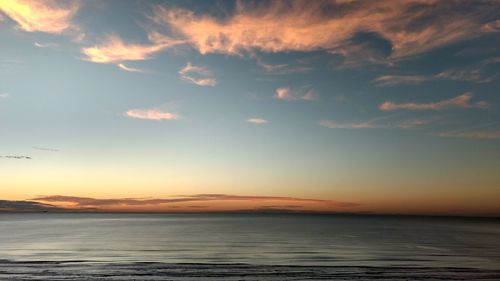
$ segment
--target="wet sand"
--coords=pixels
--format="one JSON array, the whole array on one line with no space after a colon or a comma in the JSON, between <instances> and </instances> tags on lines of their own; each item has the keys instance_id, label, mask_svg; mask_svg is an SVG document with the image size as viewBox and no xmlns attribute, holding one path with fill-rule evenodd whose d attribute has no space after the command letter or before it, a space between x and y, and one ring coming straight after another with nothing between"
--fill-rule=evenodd
<instances>
[{"instance_id":1,"label":"wet sand","mask_svg":"<svg viewBox=\"0 0 500 281\"><path fill-rule=\"evenodd\" d=\"M49 280L53 281L66 280L87 280L91 281L104 280L133 280L137 281L148 280L270 280L274 281L281 280L500 280L500 270L494 270L463 268L427 267L367 267L345 266L283 266L232 264L191 264L145 263L138 262L130 263L108 263L73 261L60 262L38 261L23 262L3 260L0 264L0 280Z\"/></svg>"}]
</instances>

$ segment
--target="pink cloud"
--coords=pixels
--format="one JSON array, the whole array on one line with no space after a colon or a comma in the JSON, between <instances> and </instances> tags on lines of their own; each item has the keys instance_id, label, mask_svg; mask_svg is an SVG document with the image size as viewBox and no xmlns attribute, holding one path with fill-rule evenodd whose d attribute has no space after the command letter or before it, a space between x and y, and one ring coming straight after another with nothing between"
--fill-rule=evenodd
<instances>
[{"instance_id":1,"label":"pink cloud","mask_svg":"<svg viewBox=\"0 0 500 281\"><path fill-rule=\"evenodd\" d=\"M175 120L180 118L181 117L173 113L167 112L162 111L157 109L132 109L128 111L127 110L126 115L131 118L142 119L159 121L164 120Z\"/></svg>"},{"instance_id":2,"label":"pink cloud","mask_svg":"<svg viewBox=\"0 0 500 281\"><path fill-rule=\"evenodd\" d=\"M286 87L280 87L275 90L274 98L282 100L290 101L301 100L310 101L314 101L318 99L317 95L313 89L309 89L305 91L307 89L303 88L296 91Z\"/></svg>"},{"instance_id":3,"label":"pink cloud","mask_svg":"<svg viewBox=\"0 0 500 281\"><path fill-rule=\"evenodd\" d=\"M275 89L275 93L274 97L277 99L287 100L291 100L296 99L290 93L290 89L288 88L282 87Z\"/></svg>"},{"instance_id":4,"label":"pink cloud","mask_svg":"<svg viewBox=\"0 0 500 281\"><path fill-rule=\"evenodd\" d=\"M193 84L200 86L216 86L217 82L212 73L206 67L195 66L188 62L186 66L185 66L178 72L180 75L182 80L186 81ZM200 76L202 77L195 77L195 75Z\"/></svg>"},{"instance_id":5,"label":"pink cloud","mask_svg":"<svg viewBox=\"0 0 500 281\"><path fill-rule=\"evenodd\" d=\"M498 63L496 57L494 57L483 61L475 65L463 68L453 68L445 70L435 74L425 75L386 75L380 76L371 81L378 85L387 87L405 84L418 84L429 81L438 80L447 80L468 82L481 83L487 83L493 81L497 75L485 75L484 70L488 65Z\"/></svg>"},{"instance_id":6,"label":"pink cloud","mask_svg":"<svg viewBox=\"0 0 500 281\"><path fill-rule=\"evenodd\" d=\"M384 102L378 108L384 111L389 111L405 109L406 110L442 110L452 108L476 108L483 109L489 107L488 103L481 101L474 103L470 103L472 97L472 93L464 93L464 94L450 99L437 102L427 103L403 103L399 104L388 101Z\"/></svg>"},{"instance_id":7,"label":"pink cloud","mask_svg":"<svg viewBox=\"0 0 500 281\"><path fill-rule=\"evenodd\" d=\"M375 118L365 121L359 122L340 122L329 120L323 120L319 122L319 125L332 129L412 129L432 123L433 120L429 119L400 119L393 116L387 116L383 117Z\"/></svg>"},{"instance_id":8,"label":"pink cloud","mask_svg":"<svg viewBox=\"0 0 500 281\"><path fill-rule=\"evenodd\" d=\"M260 125L268 123L269 121L265 119L254 117L255 118L251 118L247 119L247 122L250 123L258 125Z\"/></svg>"}]
</instances>

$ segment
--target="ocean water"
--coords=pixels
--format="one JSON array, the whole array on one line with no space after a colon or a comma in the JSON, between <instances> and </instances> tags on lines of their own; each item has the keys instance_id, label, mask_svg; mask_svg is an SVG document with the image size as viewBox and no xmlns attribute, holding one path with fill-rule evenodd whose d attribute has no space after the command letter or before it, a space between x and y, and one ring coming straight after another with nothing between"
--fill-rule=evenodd
<instances>
[{"instance_id":1,"label":"ocean water","mask_svg":"<svg viewBox=\"0 0 500 281\"><path fill-rule=\"evenodd\" d=\"M424 267L457 267L500 270L500 221L491 219L432 218L376 216L256 214L54 214L41 214L0 214L0 260L15 262L39 261L73 261L119 263L148 262L168 263L223 264L326 266Z\"/></svg>"}]
</instances>

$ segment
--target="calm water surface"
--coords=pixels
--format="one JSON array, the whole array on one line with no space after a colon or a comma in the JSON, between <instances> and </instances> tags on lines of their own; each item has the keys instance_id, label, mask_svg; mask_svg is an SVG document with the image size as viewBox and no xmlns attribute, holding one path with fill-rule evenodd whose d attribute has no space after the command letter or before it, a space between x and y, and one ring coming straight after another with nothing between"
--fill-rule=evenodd
<instances>
[{"instance_id":1,"label":"calm water surface","mask_svg":"<svg viewBox=\"0 0 500 281\"><path fill-rule=\"evenodd\" d=\"M496 220L359 216L313 215L272 215L182 214L176 215L154 214L0 214L0 259L16 261L55 261L140 262L144 261L174 263L233 263L285 265L372 266L408 266L500 268L500 222Z\"/></svg>"}]
</instances>

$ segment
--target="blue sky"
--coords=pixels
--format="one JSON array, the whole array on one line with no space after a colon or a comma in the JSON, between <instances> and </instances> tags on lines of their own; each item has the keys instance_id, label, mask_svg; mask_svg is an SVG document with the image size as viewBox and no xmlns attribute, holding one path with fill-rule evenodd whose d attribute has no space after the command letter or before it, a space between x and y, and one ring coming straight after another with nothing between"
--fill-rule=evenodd
<instances>
[{"instance_id":1,"label":"blue sky","mask_svg":"<svg viewBox=\"0 0 500 281\"><path fill-rule=\"evenodd\" d=\"M499 111L500 27L500 6L497 1L458 2L420 1L319 1L312 3L301 1L254 2L212 1L55 1L2 0L0 4L0 128L0 197L7 200L23 200L56 195L89 198L164 198L181 195L216 194L323 199L356 203L344 209L336 207L331 211L409 213L478 214L499 215L500 120ZM209 209L236 208L231 198L213 203ZM331 206L301 206L305 209L330 210ZM249 209L264 205L248 199ZM167 207L160 204L143 208L161 209ZM75 204L58 198L57 204Z\"/></svg>"}]
</instances>

